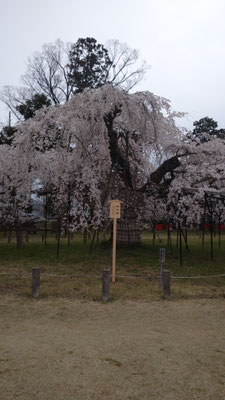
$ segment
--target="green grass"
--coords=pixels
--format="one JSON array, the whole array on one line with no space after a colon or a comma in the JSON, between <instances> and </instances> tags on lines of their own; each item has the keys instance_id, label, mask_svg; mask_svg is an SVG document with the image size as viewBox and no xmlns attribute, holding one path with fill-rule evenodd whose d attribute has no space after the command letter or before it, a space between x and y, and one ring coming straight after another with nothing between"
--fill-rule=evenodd
<instances>
[{"instance_id":1,"label":"green grass","mask_svg":"<svg viewBox=\"0 0 225 400\"><path fill-rule=\"evenodd\" d=\"M7 238L0 235L0 256L1 262L0 273L8 273L0 275L0 294L11 293L22 296L31 296L31 268L37 266L41 268L41 297L65 297L96 300L101 300L101 279L102 269L111 267L111 247L107 241L94 245L91 255L89 251L90 240L84 247L81 234L76 234L68 247L66 238L62 238L59 258L56 257L56 250L57 242L53 236L49 236L47 246L41 241L41 237L37 235L29 237L29 243L25 243L21 251L16 248L15 237L11 243L7 243ZM167 247L166 233L160 233L161 244L157 238L153 246L152 232L143 232L141 245L136 247L119 247L117 253L117 276L116 284L111 285L111 300L122 299L137 299L147 301L161 298L161 293L158 288L158 283L154 276L158 275L159 265L159 247L166 247L166 261L163 269L170 269L171 275L190 276L221 274L225 274L225 236L222 237L221 248L218 248L218 238L214 238L214 261L210 260L210 238L207 234L203 251L201 247L201 240L195 232L189 234L189 253L183 244L183 265L180 267L179 250L176 246L176 233L172 233L172 251ZM225 296L225 278L208 278L199 280L172 280L171 284L172 292L171 299L199 297L216 297ZM73 275L71 274L81 275L84 277L66 277L61 275ZM124 279L120 276L130 276ZM134 276L140 277L134 280Z\"/></svg>"},{"instance_id":2,"label":"green grass","mask_svg":"<svg viewBox=\"0 0 225 400\"><path fill-rule=\"evenodd\" d=\"M119 367L123 364L117 360L110 358L106 358L104 359L103 360L103 361L107 361L109 364Z\"/></svg>"}]
</instances>

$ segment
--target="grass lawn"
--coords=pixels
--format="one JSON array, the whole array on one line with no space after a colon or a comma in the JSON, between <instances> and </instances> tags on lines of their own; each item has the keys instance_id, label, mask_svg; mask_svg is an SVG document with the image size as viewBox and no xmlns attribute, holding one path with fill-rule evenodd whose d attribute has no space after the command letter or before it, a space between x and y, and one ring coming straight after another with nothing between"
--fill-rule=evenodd
<instances>
[{"instance_id":1,"label":"grass lawn","mask_svg":"<svg viewBox=\"0 0 225 400\"><path fill-rule=\"evenodd\" d=\"M13 293L20 296L31 296L31 274L32 267L41 267L41 297L60 297L75 298L98 301L101 297L101 279L102 269L111 267L111 248L107 241L94 245L93 250L89 253L90 242L84 247L81 234L76 233L69 247L66 238L61 238L60 257L56 258L56 250L57 242L53 236L48 237L47 247L42 241L40 235L29 236L29 242L24 244L21 250L16 249L15 237L11 243L7 243L7 239L1 232L0 243L0 294ZM186 250L183 243L183 265L180 267L179 250L176 245L176 232L172 232L172 252L167 246L166 233L160 233L161 243L157 238L153 246L152 232L144 232L142 236L142 244L134 248L118 248L117 255L117 279L115 284L111 285L111 299L130 299L147 301L151 299L161 299L161 293L158 288L158 282L155 278L159 270L159 247L166 247L166 260L163 268L170 270L171 276L191 276L225 274L225 234L222 238L220 250L218 246L218 236L214 240L214 261L210 260L210 238L208 233L206 237L204 251L201 247L201 240L196 232L189 233L188 241L190 252ZM171 299L225 297L225 276L220 278L184 279L171 279Z\"/></svg>"}]
</instances>

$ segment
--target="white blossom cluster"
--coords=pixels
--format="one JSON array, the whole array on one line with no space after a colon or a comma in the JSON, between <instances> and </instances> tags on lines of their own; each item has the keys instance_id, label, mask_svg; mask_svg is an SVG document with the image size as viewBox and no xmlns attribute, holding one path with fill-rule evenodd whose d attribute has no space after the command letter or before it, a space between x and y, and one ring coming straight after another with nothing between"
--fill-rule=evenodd
<instances>
[{"instance_id":1,"label":"white blossom cluster","mask_svg":"<svg viewBox=\"0 0 225 400\"><path fill-rule=\"evenodd\" d=\"M16 138L12 146L0 146L0 203L1 223L13 227L21 226L31 218L30 208L32 201L32 196L47 192L51 198L51 212L54 218L62 223L67 220L70 230L97 229L108 221L108 201L116 197L123 201L124 211L133 208L134 216L139 216L139 223L146 227L151 221L166 221L171 220L183 222L185 217L188 224L200 223L203 211L205 194L220 198L225 197L225 143L220 139L213 139L200 145L195 141L187 143L183 132L176 126L175 119L183 114L172 112L168 101L149 92L139 92L131 94L110 85L106 85L98 89L88 90L74 96L65 104L41 109L34 117L18 125ZM156 183L152 175L173 156L179 163L164 173ZM112 147L114 142L117 156L123 161L112 163ZM112 117L111 129L106 123L105 116ZM224 221L224 204L221 199L221 217Z\"/></svg>"}]
</instances>

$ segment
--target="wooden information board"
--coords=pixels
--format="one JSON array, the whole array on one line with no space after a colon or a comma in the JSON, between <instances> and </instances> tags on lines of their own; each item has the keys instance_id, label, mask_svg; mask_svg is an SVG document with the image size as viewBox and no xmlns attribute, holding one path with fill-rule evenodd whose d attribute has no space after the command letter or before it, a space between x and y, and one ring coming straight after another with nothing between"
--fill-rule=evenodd
<instances>
[{"instance_id":1,"label":"wooden information board","mask_svg":"<svg viewBox=\"0 0 225 400\"><path fill-rule=\"evenodd\" d=\"M120 218L120 211L121 205L121 201L117 200L111 200L110 203L110 218Z\"/></svg>"}]
</instances>

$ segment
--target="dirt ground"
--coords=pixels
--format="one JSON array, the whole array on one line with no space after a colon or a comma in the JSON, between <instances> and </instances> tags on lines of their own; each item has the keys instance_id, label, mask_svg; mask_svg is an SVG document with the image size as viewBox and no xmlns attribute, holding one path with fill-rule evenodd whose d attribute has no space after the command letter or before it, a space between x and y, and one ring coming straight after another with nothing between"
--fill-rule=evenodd
<instances>
[{"instance_id":1,"label":"dirt ground","mask_svg":"<svg viewBox=\"0 0 225 400\"><path fill-rule=\"evenodd\" d=\"M107 400L149 400L154 399L189 400L200 399L225 400L225 299L204 300L139 302L115 302L104 304L97 302L85 302L60 299L44 300L21 299L9 296L0 296L0 396L1 400Z\"/></svg>"}]
</instances>

